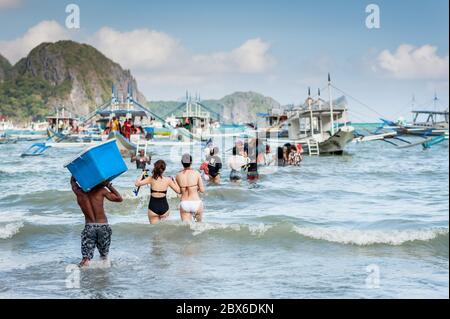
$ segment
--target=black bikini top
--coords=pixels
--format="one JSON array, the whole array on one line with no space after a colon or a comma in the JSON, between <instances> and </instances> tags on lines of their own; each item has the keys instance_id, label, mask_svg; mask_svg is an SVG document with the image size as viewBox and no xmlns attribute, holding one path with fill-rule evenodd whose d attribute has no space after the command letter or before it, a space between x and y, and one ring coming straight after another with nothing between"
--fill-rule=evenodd
<instances>
[{"instance_id":1,"label":"black bikini top","mask_svg":"<svg viewBox=\"0 0 450 319\"><path fill-rule=\"evenodd\" d=\"M151 194L159 193L160 194L167 194L167 190L165 191L161 191L151 190Z\"/></svg>"}]
</instances>

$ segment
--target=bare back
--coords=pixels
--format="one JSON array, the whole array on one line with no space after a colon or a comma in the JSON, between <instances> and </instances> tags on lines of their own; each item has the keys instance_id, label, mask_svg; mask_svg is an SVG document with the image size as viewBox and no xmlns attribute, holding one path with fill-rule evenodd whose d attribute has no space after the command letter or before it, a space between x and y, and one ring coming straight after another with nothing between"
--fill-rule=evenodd
<instances>
[{"instance_id":1,"label":"bare back","mask_svg":"<svg viewBox=\"0 0 450 319\"><path fill-rule=\"evenodd\" d=\"M109 201L116 202L122 202L123 200L121 196L118 192L112 185L104 186L99 186L95 188L88 193L84 193L80 187L76 183L75 179L72 178L71 181L72 188L77 197L77 201L85 217L86 223L107 223L108 221L105 213L104 206L104 200L106 197Z\"/></svg>"},{"instance_id":2,"label":"bare back","mask_svg":"<svg viewBox=\"0 0 450 319\"><path fill-rule=\"evenodd\" d=\"M178 184L180 187L182 195L181 200L184 201L196 201L200 200L199 191L204 193L204 188L200 173L195 171L191 169L185 169L177 175L176 179Z\"/></svg>"},{"instance_id":3,"label":"bare back","mask_svg":"<svg viewBox=\"0 0 450 319\"><path fill-rule=\"evenodd\" d=\"M167 177L162 177L157 179L151 178L150 186L151 186L152 197L157 198L161 198L166 197L166 194L162 193L167 191L171 184L171 179Z\"/></svg>"},{"instance_id":4,"label":"bare back","mask_svg":"<svg viewBox=\"0 0 450 319\"><path fill-rule=\"evenodd\" d=\"M106 189L102 187L102 188L95 189L88 193L93 210L95 219L95 223L106 223L108 222L107 218L105 214L104 205L104 201Z\"/></svg>"}]
</instances>

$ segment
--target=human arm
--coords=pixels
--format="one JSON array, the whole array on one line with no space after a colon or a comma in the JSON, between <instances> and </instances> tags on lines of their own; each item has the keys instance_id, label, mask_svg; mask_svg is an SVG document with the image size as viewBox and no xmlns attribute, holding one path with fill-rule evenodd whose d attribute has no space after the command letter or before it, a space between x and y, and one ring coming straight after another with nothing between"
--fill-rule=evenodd
<instances>
[{"instance_id":1,"label":"human arm","mask_svg":"<svg viewBox=\"0 0 450 319\"><path fill-rule=\"evenodd\" d=\"M144 178L146 173L146 171L143 171L141 175L139 177L135 182L135 186L138 187L142 187L142 186L151 184L152 178L151 176L146 178Z\"/></svg>"},{"instance_id":2,"label":"human arm","mask_svg":"<svg viewBox=\"0 0 450 319\"><path fill-rule=\"evenodd\" d=\"M176 180L172 177L170 177L169 186L170 187L178 194L181 194L181 189Z\"/></svg>"},{"instance_id":3,"label":"human arm","mask_svg":"<svg viewBox=\"0 0 450 319\"><path fill-rule=\"evenodd\" d=\"M85 194L78 184L77 185L76 179L72 176L70 181L72 189L72 190L76 195L80 195Z\"/></svg>"},{"instance_id":4,"label":"human arm","mask_svg":"<svg viewBox=\"0 0 450 319\"><path fill-rule=\"evenodd\" d=\"M105 196L109 201L114 202L123 202L123 199L120 193L113 187L111 183L109 183L106 187L105 192Z\"/></svg>"},{"instance_id":5,"label":"human arm","mask_svg":"<svg viewBox=\"0 0 450 319\"><path fill-rule=\"evenodd\" d=\"M200 193L205 193L205 189L203 181L200 174L198 174L198 189Z\"/></svg>"}]
</instances>

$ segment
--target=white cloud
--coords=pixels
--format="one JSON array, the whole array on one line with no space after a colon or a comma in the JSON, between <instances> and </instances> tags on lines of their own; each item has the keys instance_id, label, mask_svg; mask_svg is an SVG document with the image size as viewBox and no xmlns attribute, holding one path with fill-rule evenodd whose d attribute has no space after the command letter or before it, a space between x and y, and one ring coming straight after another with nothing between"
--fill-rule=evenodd
<instances>
[{"instance_id":1,"label":"white cloud","mask_svg":"<svg viewBox=\"0 0 450 319\"><path fill-rule=\"evenodd\" d=\"M437 53L438 48L430 45L425 45L421 47L417 47L406 44L402 44L397 48L396 52L392 53L388 50L384 50L378 55L376 63L376 70L380 69L392 76L399 79L449 79L449 55L440 57Z\"/></svg>"},{"instance_id":2,"label":"white cloud","mask_svg":"<svg viewBox=\"0 0 450 319\"><path fill-rule=\"evenodd\" d=\"M22 36L16 39L9 41L0 41L0 53L10 60L11 63L15 63L20 59L25 56L35 47L43 42L54 42L59 40L70 39L70 36L66 29L55 21L43 21L31 28Z\"/></svg>"},{"instance_id":3,"label":"white cloud","mask_svg":"<svg viewBox=\"0 0 450 319\"><path fill-rule=\"evenodd\" d=\"M259 38L246 41L242 46L228 52L217 52L206 54L193 54L183 47L180 41L165 33L146 29L141 29L128 32L121 32L105 26L89 39L89 42L109 57L127 68L150 71L167 72L188 73L192 76L197 76L201 74L222 73L263 73L276 63L269 53L270 45Z\"/></svg>"},{"instance_id":4,"label":"white cloud","mask_svg":"<svg viewBox=\"0 0 450 319\"><path fill-rule=\"evenodd\" d=\"M193 56L192 60L200 70L205 70L208 72L222 72L226 73L230 72L243 73L264 73L277 63L274 58L269 55L270 44L258 38L249 40L239 47L229 52L214 53L209 55L201 55Z\"/></svg>"},{"instance_id":5,"label":"white cloud","mask_svg":"<svg viewBox=\"0 0 450 319\"><path fill-rule=\"evenodd\" d=\"M276 63L275 59L270 55L270 44L258 38L248 40L237 48L227 51L220 51L209 53L193 53L182 45L181 41L165 33L147 29L142 29L126 32L122 32L105 26L88 39L88 43L99 49L104 54L125 68L130 69L137 79L143 92L148 96L165 91L169 88L183 92L187 88L199 88L223 87L235 82L243 76L250 76L261 77L266 75Z\"/></svg>"},{"instance_id":6,"label":"white cloud","mask_svg":"<svg viewBox=\"0 0 450 319\"><path fill-rule=\"evenodd\" d=\"M104 27L97 32L88 42L93 45L111 59L130 69L138 68L151 69L157 68L163 66L173 60L177 54L183 51L183 49L178 41L170 36L164 33L146 29L140 29L129 32L120 32L108 27Z\"/></svg>"},{"instance_id":7,"label":"white cloud","mask_svg":"<svg viewBox=\"0 0 450 319\"><path fill-rule=\"evenodd\" d=\"M122 32L109 27L104 27L93 34L78 39L92 45L109 58L118 63L124 68L131 70L133 75L137 78L141 91L148 96L161 91L171 91L178 90L183 93L186 88L199 89L207 89L213 87L218 90L229 91L225 88L251 76L253 80L265 78L276 63L275 59L270 55L270 44L259 38L247 40L240 46L232 50L204 53L192 52L182 45L181 41L166 33L143 28L126 32ZM69 31L55 21L44 21L29 29L22 37L9 41L0 41L0 52L13 63L26 56L31 49L43 42L54 42L80 36Z\"/></svg>"},{"instance_id":8,"label":"white cloud","mask_svg":"<svg viewBox=\"0 0 450 319\"><path fill-rule=\"evenodd\" d=\"M0 0L0 10L2 9L6 9L15 8L21 6L21 5L23 1L21 0Z\"/></svg>"}]
</instances>

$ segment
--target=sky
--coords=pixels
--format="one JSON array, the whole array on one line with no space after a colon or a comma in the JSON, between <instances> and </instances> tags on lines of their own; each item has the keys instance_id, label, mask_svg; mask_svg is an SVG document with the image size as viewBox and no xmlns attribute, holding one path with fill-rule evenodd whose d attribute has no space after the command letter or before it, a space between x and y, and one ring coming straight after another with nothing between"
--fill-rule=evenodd
<instances>
[{"instance_id":1,"label":"sky","mask_svg":"<svg viewBox=\"0 0 450 319\"><path fill-rule=\"evenodd\" d=\"M348 96L350 113L353 121L371 121L383 117L391 118L408 117L415 96L415 108L434 109L432 100L436 92L439 99L438 108L447 109L449 90L449 0L348 0L344 1L328 0L304 1L281 0L275 1L237 0L148 1L62 0L0 0L0 53L15 63L39 43L69 39L93 45L107 56L128 70L136 77L140 91L150 100L174 100L184 96L186 90L200 93L203 99L218 98L236 91L255 91L271 97L283 104L301 103L306 99L308 87L314 92L327 86L327 72L331 73L333 85L341 90L333 90L333 96L338 96L343 90ZM70 29L66 27L67 4L76 4L80 10L80 29ZM368 28L366 7L375 3L379 9L379 28Z\"/></svg>"}]
</instances>

